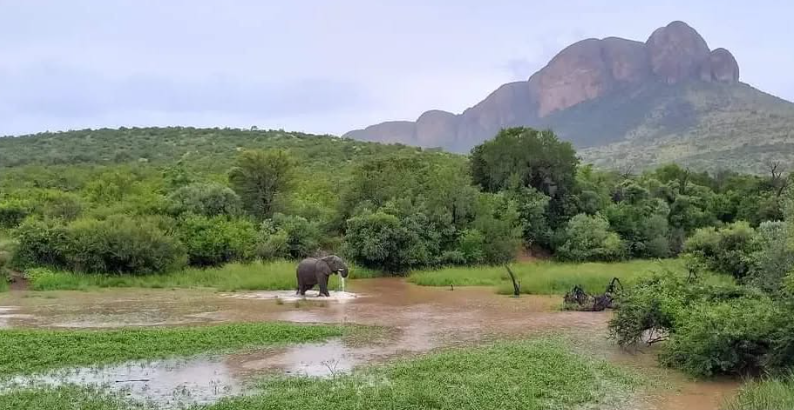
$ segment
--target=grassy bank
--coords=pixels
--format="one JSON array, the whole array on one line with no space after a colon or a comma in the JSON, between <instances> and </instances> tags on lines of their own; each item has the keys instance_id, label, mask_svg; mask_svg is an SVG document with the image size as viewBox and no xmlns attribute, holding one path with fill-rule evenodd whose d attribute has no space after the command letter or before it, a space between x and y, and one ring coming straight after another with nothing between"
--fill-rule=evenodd
<instances>
[{"instance_id":1,"label":"grassy bank","mask_svg":"<svg viewBox=\"0 0 794 410\"><path fill-rule=\"evenodd\" d=\"M683 263L678 260L632 260L632 261L612 263L562 263L549 261L511 264L511 268L521 284L521 292L529 294L563 294L568 291L575 285L580 285L590 292L602 291L613 277L618 277L624 285L629 285L638 279L654 271L669 269L673 271L683 271ZM422 286L497 286L500 293L511 294L513 290L507 271L504 266L493 266L491 267L457 267L434 270L415 271L410 274L409 281Z\"/></svg>"},{"instance_id":2,"label":"grassy bank","mask_svg":"<svg viewBox=\"0 0 794 410\"><path fill-rule=\"evenodd\" d=\"M768 379L767 380L750 382L741 388L737 396L729 401L723 406L723 410L759 410L782 409L794 409L794 374L787 377Z\"/></svg>"},{"instance_id":3,"label":"grassy bank","mask_svg":"<svg viewBox=\"0 0 794 410\"><path fill-rule=\"evenodd\" d=\"M146 360L275 345L279 344L308 342L343 336L352 332L365 332L369 329L356 327L301 325L269 322L190 327L125 329L119 330L0 330L0 375L25 374L39 371L74 366L104 365L134 360Z\"/></svg>"},{"instance_id":4,"label":"grassy bank","mask_svg":"<svg viewBox=\"0 0 794 410\"><path fill-rule=\"evenodd\" d=\"M297 261L270 261L269 262L239 263L232 263L219 267L202 269L192 268L177 272L165 274L144 276L80 274L67 272L49 272L31 275L31 290L89 290L95 288L133 287L140 288L213 288L223 291L250 290L284 290L295 289L296 283L295 272ZM376 277L376 272L363 268L351 267L350 279ZM338 287L338 275L332 275L329 288L334 289Z\"/></svg>"},{"instance_id":5,"label":"grassy bank","mask_svg":"<svg viewBox=\"0 0 794 410\"><path fill-rule=\"evenodd\" d=\"M266 379L260 386L263 393L226 399L212 406L198 407L203 410L306 409L325 408L341 410L350 409L393 409L484 410L590 408L596 405L607 406L626 397L637 384L637 378L609 364L573 353L558 339L498 343L488 347L449 350L416 359L362 370L349 375L339 375L328 380L303 377ZM124 404L109 397L98 399L95 393L68 388L20 391L0 396L0 408L62 410L78 408L96 410L114 410L125 408ZM59 396L68 400L57 400Z\"/></svg>"}]
</instances>

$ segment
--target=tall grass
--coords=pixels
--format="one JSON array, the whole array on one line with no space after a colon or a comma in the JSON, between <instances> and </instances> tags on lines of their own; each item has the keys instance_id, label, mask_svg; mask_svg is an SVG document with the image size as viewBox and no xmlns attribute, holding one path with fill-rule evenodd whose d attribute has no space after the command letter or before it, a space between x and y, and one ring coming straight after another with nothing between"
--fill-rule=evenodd
<instances>
[{"instance_id":1,"label":"tall grass","mask_svg":"<svg viewBox=\"0 0 794 410\"><path fill-rule=\"evenodd\" d=\"M742 387L737 396L727 402L722 407L723 410L761 410L794 409L794 374L789 376L778 378L772 378L760 381L752 381Z\"/></svg>"},{"instance_id":2,"label":"tall grass","mask_svg":"<svg viewBox=\"0 0 794 410\"><path fill-rule=\"evenodd\" d=\"M521 285L521 292L529 294L563 294L576 285L584 287L586 291L594 293L602 291L613 277L618 277L624 285L629 285L639 279L656 271L669 270L675 272L684 272L683 263L679 260L635 260L626 262L606 263L563 263L547 261L511 264L511 267ZM409 281L422 286L497 286L499 293L508 294L514 292L505 266L488 266L486 267L455 267L436 270L415 271L410 274Z\"/></svg>"},{"instance_id":3,"label":"tall grass","mask_svg":"<svg viewBox=\"0 0 794 410\"><path fill-rule=\"evenodd\" d=\"M219 267L201 269L197 268L190 268L180 271L166 274L141 276L121 275L82 274L66 272L47 272L31 276L31 290L89 290L93 288L114 288L123 287L146 288L212 288L222 291L251 290L286 290L295 289L296 285L295 272L297 261L275 261L246 263L232 263ZM370 278L378 275L375 271L351 266L350 278ZM329 285L332 289L338 287L338 275L332 275Z\"/></svg>"}]
</instances>

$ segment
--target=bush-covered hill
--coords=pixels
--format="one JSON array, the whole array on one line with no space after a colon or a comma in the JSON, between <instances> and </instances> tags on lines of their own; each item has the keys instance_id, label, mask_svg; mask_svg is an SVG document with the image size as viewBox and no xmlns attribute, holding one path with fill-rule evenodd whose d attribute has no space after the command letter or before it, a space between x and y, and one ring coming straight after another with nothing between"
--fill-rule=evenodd
<instances>
[{"instance_id":1,"label":"bush-covered hill","mask_svg":"<svg viewBox=\"0 0 794 410\"><path fill-rule=\"evenodd\" d=\"M399 145L388 145L278 130L248 130L221 128L166 127L162 128L133 128L85 130L58 132L47 132L26 136L0 138L0 168L16 167L26 165L107 165L137 162L164 164L184 159L191 163L214 169L227 168L235 156L240 150L277 148L291 150L296 157L304 158L320 165L336 165L383 154L410 153L421 151L416 148Z\"/></svg>"}]
</instances>

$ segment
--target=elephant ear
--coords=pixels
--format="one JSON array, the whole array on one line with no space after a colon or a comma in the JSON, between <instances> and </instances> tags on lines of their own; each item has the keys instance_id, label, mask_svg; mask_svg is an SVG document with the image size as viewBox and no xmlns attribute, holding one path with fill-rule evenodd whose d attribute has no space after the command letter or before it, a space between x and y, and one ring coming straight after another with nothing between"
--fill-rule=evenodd
<instances>
[{"instance_id":1,"label":"elephant ear","mask_svg":"<svg viewBox=\"0 0 794 410\"><path fill-rule=\"evenodd\" d=\"M333 272L333 271L327 261L323 260L322 259L324 267L323 271L325 272L323 272L326 276L330 276Z\"/></svg>"}]
</instances>

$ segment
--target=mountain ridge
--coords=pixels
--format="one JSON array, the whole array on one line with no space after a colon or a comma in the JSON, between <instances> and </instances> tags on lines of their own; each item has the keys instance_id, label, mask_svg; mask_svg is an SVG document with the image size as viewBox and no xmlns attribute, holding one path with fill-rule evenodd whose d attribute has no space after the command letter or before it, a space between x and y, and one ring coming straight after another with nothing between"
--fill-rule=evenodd
<instances>
[{"instance_id":1,"label":"mountain ridge","mask_svg":"<svg viewBox=\"0 0 794 410\"><path fill-rule=\"evenodd\" d=\"M584 158L600 164L623 165L597 157L605 152L632 157L629 153L620 152L619 146L638 147L637 141L663 140L673 135L687 135L691 138L711 137L711 130L703 134L704 120L716 129L724 129L725 125L712 122L727 108L743 107L740 115L759 117L759 109L780 105L772 111L785 118L794 117L794 104L781 99L772 102L768 97L776 98L740 82L740 67L732 53L725 48L711 49L699 33L684 22L676 21L655 30L645 42L612 37L582 40L563 49L543 68L526 80L503 84L481 101L458 115L439 110L426 111L415 121L390 121L346 133L345 137L378 142L394 142L425 147L440 147L457 152L467 152L474 146L492 137L502 128L516 126L554 129L562 138L573 142L578 149L585 149ZM708 95L691 96L692 90L739 100L722 102ZM645 158L639 161L639 166L654 165ZM752 100L764 100L755 109ZM596 149L622 143L605 151ZM747 124L758 122L756 118L741 122ZM779 135L775 134L767 137L777 142ZM692 134L699 129L701 134Z\"/></svg>"}]
</instances>

